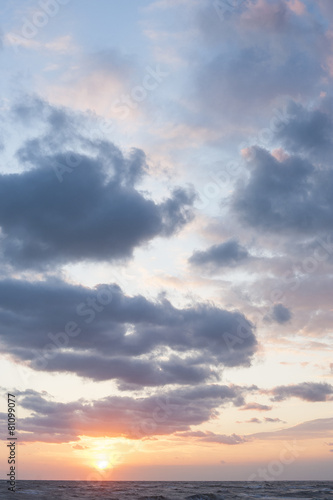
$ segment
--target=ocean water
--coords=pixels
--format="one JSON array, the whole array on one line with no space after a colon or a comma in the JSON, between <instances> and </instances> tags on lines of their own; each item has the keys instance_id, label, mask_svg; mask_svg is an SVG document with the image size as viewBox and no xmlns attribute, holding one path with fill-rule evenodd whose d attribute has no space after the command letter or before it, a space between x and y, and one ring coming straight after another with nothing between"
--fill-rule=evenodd
<instances>
[{"instance_id":1,"label":"ocean water","mask_svg":"<svg viewBox=\"0 0 333 500\"><path fill-rule=\"evenodd\" d=\"M113 481L100 482L60 481L17 481L17 493L8 492L6 481L0 481L0 499L29 499L48 500L59 499L68 500L72 499L135 500L221 500L250 499L275 500L279 499L290 500L303 500L308 499L319 500L328 500L333 499L333 481L301 481L245 482L192 482L149 482L145 481L139 482Z\"/></svg>"}]
</instances>

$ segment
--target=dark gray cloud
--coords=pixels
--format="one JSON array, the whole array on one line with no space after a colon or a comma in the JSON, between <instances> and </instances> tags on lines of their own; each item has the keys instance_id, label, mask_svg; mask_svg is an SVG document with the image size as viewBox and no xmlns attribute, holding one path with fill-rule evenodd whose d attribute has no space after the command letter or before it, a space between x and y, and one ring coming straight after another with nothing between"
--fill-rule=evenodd
<instances>
[{"instance_id":1,"label":"dark gray cloud","mask_svg":"<svg viewBox=\"0 0 333 500\"><path fill-rule=\"evenodd\" d=\"M231 239L221 244L212 246L204 251L195 251L188 261L192 264L202 266L211 266L216 268L223 267L233 267L241 263L249 258L249 254L246 248L240 245L238 241Z\"/></svg>"},{"instance_id":2,"label":"dark gray cloud","mask_svg":"<svg viewBox=\"0 0 333 500\"><path fill-rule=\"evenodd\" d=\"M273 423L277 422L286 423L286 422L278 418L274 418L266 417L264 418L265 422Z\"/></svg>"},{"instance_id":3,"label":"dark gray cloud","mask_svg":"<svg viewBox=\"0 0 333 500\"><path fill-rule=\"evenodd\" d=\"M197 303L188 308L176 309L165 297L153 303L140 295L127 297L117 285L100 285L93 289L72 285L56 280L29 282L11 279L0 281L0 335L6 350L18 360L27 361L35 369L62 372L70 372L96 380L116 379L125 388L136 386L162 385L172 383L196 384L206 380L219 378L222 366L248 366L257 347L253 326L240 312L229 312L211 305Z\"/></svg>"},{"instance_id":4,"label":"dark gray cloud","mask_svg":"<svg viewBox=\"0 0 333 500\"><path fill-rule=\"evenodd\" d=\"M272 394L273 401L282 401L288 399L292 397L296 397L305 401L316 402L331 401L333 393L333 386L327 383L304 382L299 384L284 386L279 386L275 388L268 392Z\"/></svg>"},{"instance_id":5,"label":"dark gray cloud","mask_svg":"<svg viewBox=\"0 0 333 500\"><path fill-rule=\"evenodd\" d=\"M288 322L291 319L292 315L290 310L286 307L281 304L277 304L273 306L272 315L273 320L281 324Z\"/></svg>"},{"instance_id":6,"label":"dark gray cloud","mask_svg":"<svg viewBox=\"0 0 333 500\"><path fill-rule=\"evenodd\" d=\"M274 305L270 314L269 314L264 318L268 321L273 321L282 324L286 323L290 321L292 317L292 315L291 311L287 307L280 303Z\"/></svg>"},{"instance_id":7,"label":"dark gray cloud","mask_svg":"<svg viewBox=\"0 0 333 500\"><path fill-rule=\"evenodd\" d=\"M96 149L103 150L103 141L91 141L91 135L87 132L92 130L92 122L88 114L76 111L60 106L51 105L37 95L25 95L14 103L9 112L9 117L12 121L12 126L15 126L23 138L27 137L26 130L44 131L35 137L29 137L18 149L17 156L22 165L29 167L39 165L43 162L43 156L52 157L55 153L59 154L63 153L65 160L64 164L48 163L61 180L79 160L77 149L81 152Z\"/></svg>"},{"instance_id":8,"label":"dark gray cloud","mask_svg":"<svg viewBox=\"0 0 333 500\"><path fill-rule=\"evenodd\" d=\"M126 159L118 149L110 143L100 143L100 156L91 157L72 152L47 155L40 150L41 146L31 141L20 153L20 160L33 164L34 169L11 175L0 175L0 223L3 233L7 236L2 245L3 255L7 262L23 268L39 268L81 260L106 261L129 258L135 248L148 242L156 236L170 236L183 227L193 216L191 208L194 198L193 192L177 187L170 197L158 204L141 193L134 186L145 173L146 166L144 153L136 148ZM61 182L57 179L56 172L60 177ZM54 167L60 169L55 172Z\"/></svg>"},{"instance_id":9,"label":"dark gray cloud","mask_svg":"<svg viewBox=\"0 0 333 500\"><path fill-rule=\"evenodd\" d=\"M333 149L333 143L332 139L333 131L333 122L330 114L319 109L308 109L298 104L291 102L288 108L288 114L291 118L287 121L282 122L277 126L276 137L288 151L294 154L303 154L308 155L316 162L330 159Z\"/></svg>"},{"instance_id":10,"label":"dark gray cloud","mask_svg":"<svg viewBox=\"0 0 333 500\"><path fill-rule=\"evenodd\" d=\"M127 397L111 396L93 401L76 401L68 403L60 403L52 400L45 394L41 394L31 390L16 393L20 398L20 406L32 414L28 417L21 417L20 422L20 442L31 441L60 442L78 441L80 435L93 436L125 437L131 439L140 439L148 436L168 434L190 431L191 425L197 425L207 421L216 416L219 407L238 403L239 398L245 393L253 389L233 386L204 385L193 389L182 388L159 392L158 394L145 397ZM236 444L242 442L242 438L235 436L221 436L210 433L203 433L203 440L210 442L224 442L228 444Z\"/></svg>"},{"instance_id":11,"label":"dark gray cloud","mask_svg":"<svg viewBox=\"0 0 333 500\"><path fill-rule=\"evenodd\" d=\"M66 127L67 131L71 123L71 120L75 115L66 112L65 109L53 106L50 105L38 96L32 95L27 95L22 99L15 103L11 109L11 114L14 121L22 123L25 126L30 126L44 120L50 127L59 127L61 132L62 127Z\"/></svg>"},{"instance_id":12,"label":"dark gray cloud","mask_svg":"<svg viewBox=\"0 0 333 500\"><path fill-rule=\"evenodd\" d=\"M281 162L275 159L268 151L258 148L252 148L254 158L250 165L249 176L247 180L240 183L232 199L232 209L244 223L266 232L292 233L296 232L306 234L312 233L316 234L333 229L333 199L331 195L333 187L333 170L327 169L317 169L307 160L296 157L291 157Z\"/></svg>"}]
</instances>

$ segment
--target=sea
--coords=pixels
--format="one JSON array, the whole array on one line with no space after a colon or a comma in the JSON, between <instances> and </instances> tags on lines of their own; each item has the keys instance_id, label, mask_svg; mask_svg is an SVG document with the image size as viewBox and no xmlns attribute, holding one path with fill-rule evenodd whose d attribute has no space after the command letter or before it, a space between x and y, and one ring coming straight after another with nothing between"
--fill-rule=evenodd
<instances>
[{"instance_id":1,"label":"sea","mask_svg":"<svg viewBox=\"0 0 333 500\"><path fill-rule=\"evenodd\" d=\"M303 500L308 499L319 500L328 500L333 499L333 481L292 481L252 482L179 481L175 482L121 481L45 481L35 480L25 481L21 480L16 483L17 488L15 493L8 491L6 481L0 481L0 499L27 499L50 500L57 499L68 500L72 499L135 500L232 500L236 499L275 500L279 499L290 500Z\"/></svg>"}]
</instances>

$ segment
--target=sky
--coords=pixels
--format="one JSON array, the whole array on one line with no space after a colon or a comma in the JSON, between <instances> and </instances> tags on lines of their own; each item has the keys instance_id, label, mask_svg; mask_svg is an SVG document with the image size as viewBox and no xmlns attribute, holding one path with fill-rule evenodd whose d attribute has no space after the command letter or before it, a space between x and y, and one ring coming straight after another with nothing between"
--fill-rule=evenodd
<instances>
[{"instance_id":1,"label":"sky","mask_svg":"<svg viewBox=\"0 0 333 500\"><path fill-rule=\"evenodd\" d=\"M17 475L19 479L124 480L330 480L333 460L333 361L332 357L333 235L333 5L331 0L97 0L2 0L0 7L1 106L0 135L0 354L1 388L1 478L7 474L7 393L15 394L18 438Z\"/></svg>"}]
</instances>

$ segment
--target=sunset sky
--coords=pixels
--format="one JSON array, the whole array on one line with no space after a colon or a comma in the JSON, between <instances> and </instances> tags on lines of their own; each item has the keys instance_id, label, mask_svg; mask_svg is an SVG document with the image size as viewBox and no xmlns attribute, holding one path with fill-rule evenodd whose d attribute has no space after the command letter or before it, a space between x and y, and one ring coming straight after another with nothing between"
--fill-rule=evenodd
<instances>
[{"instance_id":1,"label":"sunset sky","mask_svg":"<svg viewBox=\"0 0 333 500\"><path fill-rule=\"evenodd\" d=\"M331 479L333 460L333 333L333 0L2 0L0 6L1 107L0 138L0 309L1 435L7 439L7 392L17 395L18 479L149 480L246 480ZM0 449L1 477L7 475L7 452L4 440Z\"/></svg>"}]
</instances>

